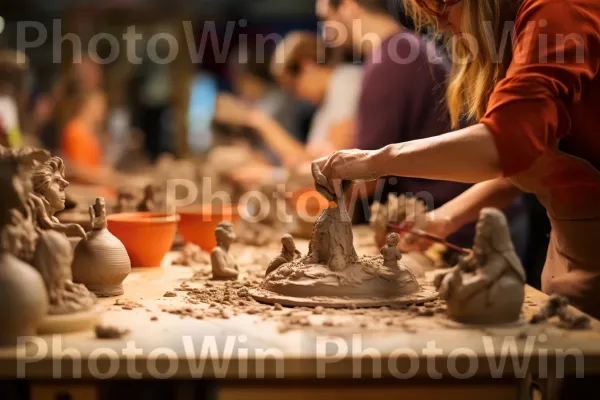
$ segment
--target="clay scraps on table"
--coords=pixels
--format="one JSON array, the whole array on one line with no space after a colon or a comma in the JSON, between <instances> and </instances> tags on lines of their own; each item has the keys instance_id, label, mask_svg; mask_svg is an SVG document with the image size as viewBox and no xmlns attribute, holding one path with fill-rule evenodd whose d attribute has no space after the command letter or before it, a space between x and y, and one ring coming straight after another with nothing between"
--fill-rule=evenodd
<instances>
[{"instance_id":1,"label":"clay scraps on table","mask_svg":"<svg viewBox=\"0 0 600 400\"><path fill-rule=\"evenodd\" d=\"M139 308L144 307L139 303L126 299L117 299L113 305L121 307L124 310L132 310L136 308Z\"/></svg>"},{"instance_id":2,"label":"clay scraps on table","mask_svg":"<svg viewBox=\"0 0 600 400\"><path fill-rule=\"evenodd\" d=\"M553 294L539 311L533 315L529 322L532 324L537 324L545 322L555 317L557 317L559 321L559 326L571 330L588 329L591 324L591 320L586 314L579 314L569 308L569 302L567 298L556 294Z\"/></svg>"},{"instance_id":3,"label":"clay scraps on table","mask_svg":"<svg viewBox=\"0 0 600 400\"><path fill-rule=\"evenodd\" d=\"M116 327L112 326L96 325L95 330L96 338L101 339L119 339L128 334L131 331L128 329L123 329Z\"/></svg>"},{"instance_id":4,"label":"clay scraps on table","mask_svg":"<svg viewBox=\"0 0 600 400\"><path fill-rule=\"evenodd\" d=\"M211 263L210 256L207 252L203 251L199 246L192 243L187 243L182 250L180 255L172 261L172 265L187 266L204 265L208 265Z\"/></svg>"}]
</instances>

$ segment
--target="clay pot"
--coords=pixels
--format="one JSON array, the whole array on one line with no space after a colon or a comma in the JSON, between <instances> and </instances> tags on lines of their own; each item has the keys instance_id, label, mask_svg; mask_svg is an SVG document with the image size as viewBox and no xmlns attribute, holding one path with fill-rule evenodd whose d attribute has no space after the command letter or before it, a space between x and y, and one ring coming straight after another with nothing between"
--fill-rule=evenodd
<instances>
[{"instance_id":1,"label":"clay pot","mask_svg":"<svg viewBox=\"0 0 600 400\"><path fill-rule=\"evenodd\" d=\"M18 337L35 335L37 328L48 312L49 301L43 278L36 269L7 253L3 253L0 257L0 310L0 346L11 346L16 344Z\"/></svg>"},{"instance_id":2,"label":"clay pot","mask_svg":"<svg viewBox=\"0 0 600 400\"><path fill-rule=\"evenodd\" d=\"M113 235L107 228L103 229L95 229L87 233L87 240L80 240L75 248L72 269L74 282L83 284L91 291L99 297L121 296L124 292L122 283L131 271L131 263L126 249L122 242Z\"/></svg>"},{"instance_id":3,"label":"clay pot","mask_svg":"<svg viewBox=\"0 0 600 400\"><path fill-rule=\"evenodd\" d=\"M226 221L230 221L235 224L239 221L239 214L236 206L232 205L226 205L214 206L210 204L205 204L181 209L177 211L181 218L179 225L179 231L185 242L196 244L204 250L210 252L217 245L215 237L215 230L220 222Z\"/></svg>"},{"instance_id":4,"label":"clay pot","mask_svg":"<svg viewBox=\"0 0 600 400\"><path fill-rule=\"evenodd\" d=\"M122 242L126 249L130 259L132 267L160 267L163 259L172 246L177 230L177 225L180 219L179 215L175 214L147 212L114 214L107 217L109 231L113 234Z\"/></svg>"}]
</instances>

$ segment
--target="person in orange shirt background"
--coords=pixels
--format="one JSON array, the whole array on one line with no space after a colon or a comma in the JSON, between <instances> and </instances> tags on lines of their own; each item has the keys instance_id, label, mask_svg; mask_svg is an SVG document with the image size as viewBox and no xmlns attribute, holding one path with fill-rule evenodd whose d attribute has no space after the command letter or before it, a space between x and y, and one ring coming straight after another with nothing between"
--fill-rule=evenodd
<instances>
[{"instance_id":1,"label":"person in orange shirt background","mask_svg":"<svg viewBox=\"0 0 600 400\"><path fill-rule=\"evenodd\" d=\"M64 127L60 140L60 155L68 166L69 179L76 183L98 185L113 188L124 179L106 160L104 150L107 137L104 133L104 127L107 116L107 100L105 94L99 90L92 90L82 95L76 106L74 115Z\"/></svg>"}]
</instances>

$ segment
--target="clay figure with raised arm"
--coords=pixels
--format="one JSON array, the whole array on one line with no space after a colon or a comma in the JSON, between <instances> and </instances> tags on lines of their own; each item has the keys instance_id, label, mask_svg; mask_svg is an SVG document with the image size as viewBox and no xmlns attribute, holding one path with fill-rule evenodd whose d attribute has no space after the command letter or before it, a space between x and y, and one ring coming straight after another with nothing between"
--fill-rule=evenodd
<instances>
[{"instance_id":1,"label":"clay figure with raised arm","mask_svg":"<svg viewBox=\"0 0 600 400\"><path fill-rule=\"evenodd\" d=\"M224 221L219 224L215 231L217 246L212 251L211 256L211 260L213 279L218 280L235 280L238 276L238 266L236 261L229 252L231 244L235 241L236 237L232 223L228 221Z\"/></svg>"},{"instance_id":2,"label":"clay figure with raised arm","mask_svg":"<svg viewBox=\"0 0 600 400\"><path fill-rule=\"evenodd\" d=\"M293 237L289 234L285 234L281 239L282 247L281 252L269 265L266 271L265 276L269 274L276 269L282 265L290 262L301 257L302 256L301 252L297 250Z\"/></svg>"}]
</instances>

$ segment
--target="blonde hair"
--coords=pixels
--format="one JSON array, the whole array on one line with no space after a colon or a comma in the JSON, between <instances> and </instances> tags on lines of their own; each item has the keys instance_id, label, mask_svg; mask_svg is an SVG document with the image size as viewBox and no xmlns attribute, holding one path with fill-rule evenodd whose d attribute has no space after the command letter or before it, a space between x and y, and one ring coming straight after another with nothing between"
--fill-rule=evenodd
<instances>
[{"instance_id":1,"label":"blonde hair","mask_svg":"<svg viewBox=\"0 0 600 400\"><path fill-rule=\"evenodd\" d=\"M452 70L447 88L446 97L452 124L455 129L463 117L477 121L483 117L486 111L489 98L497 83L504 77L512 59L512 48L509 34L503 44L502 39L509 20L514 18L520 0L463 0L462 4L464 8L460 27L461 35L448 36L447 41L450 46L452 58ZM417 29L430 24L436 28L436 20L416 4L414 0L403 0L407 14L413 19Z\"/></svg>"}]
</instances>

